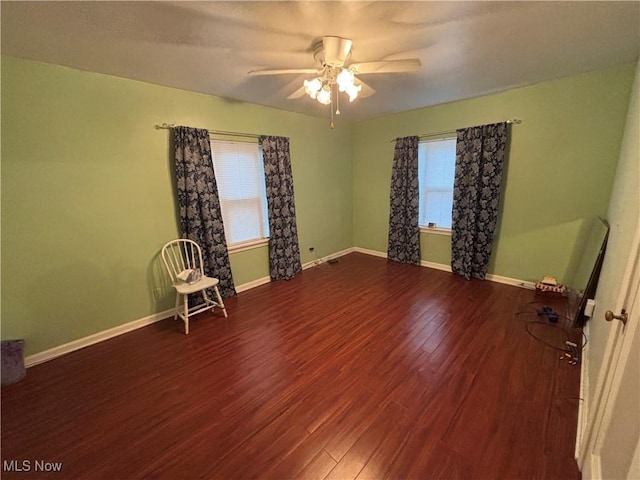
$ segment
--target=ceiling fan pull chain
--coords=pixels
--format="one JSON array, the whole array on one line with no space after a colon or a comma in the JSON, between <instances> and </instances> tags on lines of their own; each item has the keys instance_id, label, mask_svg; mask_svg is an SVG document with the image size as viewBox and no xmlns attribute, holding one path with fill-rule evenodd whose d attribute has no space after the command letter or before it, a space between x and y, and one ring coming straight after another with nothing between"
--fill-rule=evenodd
<instances>
[{"instance_id":1,"label":"ceiling fan pull chain","mask_svg":"<svg viewBox=\"0 0 640 480\"><path fill-rule=\"evenodd\" d=\"M330 128L333 129L334 129L334 116L333 107L332 103L329 103L330 113L331 117L330 122ZM332 87L331 91L333 94L334 89ZM337 98L337 95L336 96Z\"/></svg>"}]
</instances>

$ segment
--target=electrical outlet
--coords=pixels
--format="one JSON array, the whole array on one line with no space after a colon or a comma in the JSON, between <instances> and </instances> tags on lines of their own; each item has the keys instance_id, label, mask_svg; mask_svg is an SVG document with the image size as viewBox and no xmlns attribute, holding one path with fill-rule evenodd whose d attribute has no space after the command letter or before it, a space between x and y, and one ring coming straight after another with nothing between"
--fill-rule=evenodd
<instances>
[{"instance_id":1,"label":"electrical outlet","mask_svg":"<svg viewBox=\"0 0 640 480\"><path fill-rule=\"evenodd\" d=\"M161 288L155 288L153 291L153 296L156 301L158 301L160 300L162 295Z\"/></svg>"}]
</instances>

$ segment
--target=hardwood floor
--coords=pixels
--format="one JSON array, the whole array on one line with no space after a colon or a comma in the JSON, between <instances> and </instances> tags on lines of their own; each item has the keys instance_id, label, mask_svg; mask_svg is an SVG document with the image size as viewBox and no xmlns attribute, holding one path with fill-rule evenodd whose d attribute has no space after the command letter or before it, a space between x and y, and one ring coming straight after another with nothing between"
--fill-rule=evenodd
<instances>
[{"instance_id":1,"label":"hardwood floor","mask_svg":"<svg viewBox=\"0 0 640 480\"><path fill-rule=\"evenodd\" d=\"M2 442L3 478L131 479L139 478L268 479L580 479L573 455L577 421L580 368L559 359L560 353L526 333L526 322L539 319L534 310L549 303L549 297L536 297L535 292L485 281L469 281L445 272L400 264L360 254L349 254L334 264L308 269L291 281L273 282L226 300L229 319L205 313L191 322L190 336L182 335L181 323L170 319L30 368L24 381L2 388ZM564 347L563 330L536 323L530 326L535 336ZM63 463L61 472L35 472L36 461ZM30 472L6 472L10 460L29 461ZM573 341L581 342L580 330L570 331Z\"/></svg>"}]
</instances>

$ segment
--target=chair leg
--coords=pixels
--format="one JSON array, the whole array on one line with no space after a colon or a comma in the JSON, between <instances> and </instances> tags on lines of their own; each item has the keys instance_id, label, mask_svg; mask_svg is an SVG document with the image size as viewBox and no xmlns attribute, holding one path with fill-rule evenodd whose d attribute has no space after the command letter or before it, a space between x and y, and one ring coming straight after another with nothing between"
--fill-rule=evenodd
<instances>
[{"instance_id":1,"label":"chair leg","mask_svg":"<svg viewBox=\"0 0 640 480\"><path fill-rule=\"evenodd\" d=\"M188 335L189 333L189 326L188 305L188 295L184 295L183 314L184 314L185 334Z\"/></svg>"},{"instance_id":2,"label":"chair leg","mask_svg":"<svg viewBox=\"0 0 640 480\"><path fill-rule=\"evenodd\" d=\"M175 321L178 317L180 294L178 293L176 293L175 309L174 314L174 319Z\"/></svg>"},{"instance_id":3,"label":"chair leg","mask_svg":"<svg viewBox=\"0 0 640 480\"><path fill-rule=\"evenodd\" d=\"M219 292L217 285L215 285L214 288L215 293L219 304L222 309L225 319L228 315L222 299Z\"/></svg>"},{"instance_id":4,"label":"chair leg","mask_svg":"<svg viewBox=\"0 0 640 480\"><path fill-rule=\"evenodd\" d=\"M205 304L213 306L212 307L212 312L215 305L215 303L211 300L207 294L206 289L203 289L201 292L203 296L203 301L204 299Z\"/></svg>"}]
</instances>

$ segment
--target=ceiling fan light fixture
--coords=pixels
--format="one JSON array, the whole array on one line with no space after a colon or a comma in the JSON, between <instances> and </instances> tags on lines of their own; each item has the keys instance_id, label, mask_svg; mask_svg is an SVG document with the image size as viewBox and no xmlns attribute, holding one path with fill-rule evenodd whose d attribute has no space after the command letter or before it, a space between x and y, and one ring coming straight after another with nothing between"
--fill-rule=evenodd
<instances>
[{"instance_id":1,"label":"ceiling fan light fixture","mask_svg":"<svg viewBox=\"0 0 640 480\"><path fill-rule=\"evenodd\" d=\"M349 88L353 87L355 79L354 74L352 71L343 68L336 78L336 81L338 85L340 92L345 92L349 90Z\"/></svg>"},{"instance_id":2,"label":"ceiling fan light fixture","mask_svg":"<svg viewBox=\"0 0 640 480\"><path fill-rule=\"evenodd\" d=\"M303 84L305 91L310 97L315 99L322 87L322 80L319 78L315 78L311 80L304 80Z\"/></svg>"},{"instance_id":3,"label":"ceiling fan light fixture","mask_svg":"<svg viewBox=\"0 0 640 480\"><path fill-rule=\"evenodd\" d=\"M362 89L362 85L360 85L350 84L346 90L346 92L349 96L349 101L351 102L356 99L359 93Z\"/></svg>"},{"instance_id":4,"label":"ceiling fan light fixture","mask_svg":"<svg viewBox=\"0 0 640 480\"><path fill-rule=\"evenodd\" d=\"M354 83L350 84L345 91L346 94L349 95L349 101L352 102L357 98L358 98L358 95L362 89L362 85L357 85Z\"/></svg>"},{"instance_id":5,"label":"ceiling fan light fixture","mask_svg":"<svg viewBox=\"0 0 640 480\"><path fill-rule=\"evenodd\" d=\"M331 92L330 87L329 85L325 85L317 94L316 98L318 102L324 105L329 105L331 102Z\"/></svg>"},{"instance_id":6,"label":"ceiling fan light fixture","mask_svg":"<svg viewBox=\"0 0 640 480\"><path fill-rule=\"evenodd\" d=\"M312 46L314 59L320 64L320 68L296 68L257 70L250 71L249 75L268 75L301 74L317 75L312 80L304 80L303 85L286 98L292 99L302 97L305 93L323 105L336 104L335 115L339 114L340 93L347 93L350 102L354 101L364 88L363 96L370 96L376 91L355 76L362 74L379 74L413 72L419 70L422 64L419 58L412 58L396 60L385 60L356 63L350 62L353 43L351 39L334 36L324 36L314 40ZM331 111L332 119L331 124L333 129L333 117L334 111L332 107Z\"/></svg>"}]
</instances>

